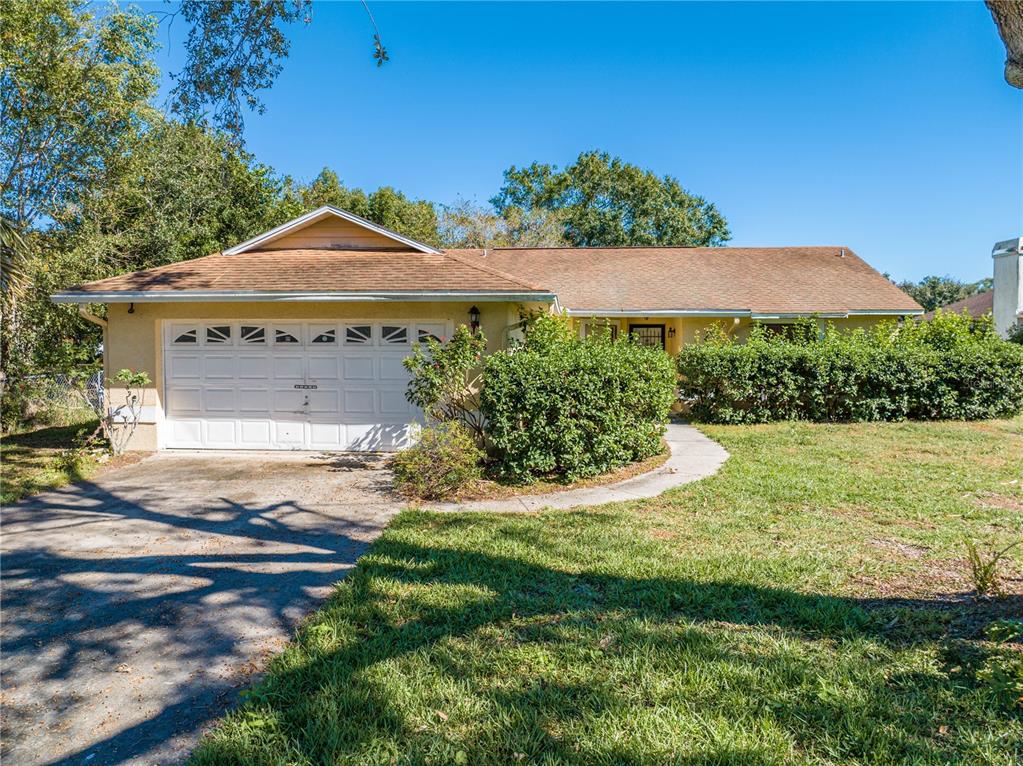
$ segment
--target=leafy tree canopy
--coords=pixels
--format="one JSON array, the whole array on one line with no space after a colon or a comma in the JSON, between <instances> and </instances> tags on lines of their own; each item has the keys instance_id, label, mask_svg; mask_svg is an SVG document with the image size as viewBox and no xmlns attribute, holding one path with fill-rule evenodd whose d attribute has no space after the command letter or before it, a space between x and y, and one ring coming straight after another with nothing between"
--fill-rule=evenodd
<instances>
[{"instance_id":1,"label":"leafy tree canopy","mask_svg":"<svg viewBox=\"0 0 1023 766\"><path fill-rule=\"evenodd\" d=\"M906 281L898 283L898 287L909 295L928 311L932 311L939 307L958 301L980 292L990 290L992 280L988 278L972 283L960 281L949 276L927 276L918 282Z\"/></svg>"},{"instance_id":2,"label":"leafy tree canopy","mask_svg":"<svg viewBox=\"0 0 1023 766\"><path fill-rule=\"evenodd\" d=\"M565 235L563 211L557 210L548 210L537 208L525 209L517 207L508 208L503 216L472 201L462 199L449 206L443 206L440 221L440 236L443 246L458 248L486 248L508 246L533 247L559 247L568 245Z\"/></svg>"},{"instance_id":3,"label":"leafy tree canopy","mask_svg":"<svg viewBox=\"0 0 1023 766\"><path fill-rule=\"evenodd\" d=\"M158 72L151 59L156 23L152 18L132 10L116 10L97 16L88 11L87 3L62 0L15 0L4 3L0 46L0 212L23 230L41 218L60 220L102 176L109 163L127 153L151 112L148 101L156 91Z\"/></svg>"},{"instance_id":4,"label":"leafy tree canopy","mask_svg":"<svg viewBox=\"0 0 1023 766\"><path fill-rule=\"evenodd\" d=\"M491 201L498 213L507 218L516 211L545 210L563 213L564 237L573 246L630 246L641 245L711 246L724 244L730 237L726 221L714 204L688 192L671 176L661 177L604 152L583 152L573 164L562 170L546 163L536 163L521 169L514 166L505 172L502 189Z\"/></svg>"},{"instance_id":5,"label":"leafy tree canopy","mask_svg":"<svg viewBox=\"0 0 1023 766\"><path fill-rule=\"evenodd\" d=\"M237 2L233 0L183 0L178 12L191 27L185 44L186 62L183 71L175 75L172 111L190 121L210 124L236 138L240 138L244 124L242 104L259 113L266 111L258 92L270 87L282 69L282 62L289 54L290 42L283 29L299 20L310 21L311 0L275 0L271 2Z\"/></svg>"}]
</instances>

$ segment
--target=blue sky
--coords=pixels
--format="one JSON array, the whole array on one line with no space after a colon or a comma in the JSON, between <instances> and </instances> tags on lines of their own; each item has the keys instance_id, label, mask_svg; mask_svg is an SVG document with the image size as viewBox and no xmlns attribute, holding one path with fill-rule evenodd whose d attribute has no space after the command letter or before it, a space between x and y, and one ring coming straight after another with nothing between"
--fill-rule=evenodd
<instances>
[{"instance_id":1,"label":"blue sky","mask_svg":"<svg viewBox=\"0 0 1023 766\"><path fill-rule=\"evenodd\" d=\"M1023 94L1003 81L1004 49L983 3L501 3L370 3L392 60L379 70L371 59L372 29L360 4L314 1L313 23L292 29L293 50L274 88L265 95L266 113L247 115L246 144L259 160L302 180L327 166L337 170L346 183L368 189L389 184L413 196L444 203L461 196L485 202L498 190L506 167L540 161L564 165L585 149L600 148L656 172L676 176L686 188L715 202L730 222L734 245L849 245L880 270L902 279L941 273L972 280L990 275L992 242L1023 234ZM160 66L169 72L180 66L183 26L161 29Z\"/></svg>"}]
</instances>

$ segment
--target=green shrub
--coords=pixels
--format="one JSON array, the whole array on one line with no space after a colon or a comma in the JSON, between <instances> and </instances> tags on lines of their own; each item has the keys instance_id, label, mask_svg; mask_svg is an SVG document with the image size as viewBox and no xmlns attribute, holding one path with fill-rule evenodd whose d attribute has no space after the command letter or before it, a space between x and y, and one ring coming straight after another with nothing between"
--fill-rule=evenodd
<instances>
[{"instance_id":1,"label":"green shrub","mask_svg":"<svg viewBox=\"0 0 1023 766\"><path fill-rule=\"evenodd\" d=\"M467 428L454 421L437 424L422 431L419 439L415 445L395 455L391 464L396 489L407 497L426 499L445 499L455 497L481 477L480 464L485 454L477 447L474 438Z\"/></svg>"},{"instance_id":2,"label":"green shrub","mask_svg":"<svg viewBox=\"0 0 1023 766\"><path fill-rule=\"evenodd\" d=\"M644 347L626 339L613 341L607 333L583 341L573 332L565 319L542 316L528 329L523 347L494 354L485 359L480 403L496 471L508 480L530 481L543 476L570 480L602 473L623 465L658 453L668 413L675 398L675 377L672 361L662 350Z\"/></svg>"},{"instance_id":3,"label":"green shrub","mask_svg":"<svg viewBox=\"0 0 1023 766\"><path fill-rule=\"evenodd\" d=\"M418 343L413 346L412 353L402 362L411 375L406 394L407 401L421 409L429 419L439 422L455 421L466 426L479 444L483 444L483 425L479 410L478 396L480 383L479 372L482 355L486 348L486 339L482 332L473 333L463 324L455 332L450 341L445 344L429 337L425 345Z\"/></svg>"},{"instance_id":4,"label":"green shrub","mask_svg":"<svg viewBox=\"0 0 1023 766\"><path fill-rule=\"evenodd\" d=\"M998 339L988 321L977 322L968 317L940 312L931 322L897 324L883 323L869 331L842 332L830 325L822 334L802 332L786 337L769 334L763 327L754 327L744 344L715 331L701 342L683 346L677 359L681 394L695 420L722 423L753 423L796 419L822 422L921 419L978 419L1012 415L1023 409L1023 348Z\"/></svg>"}]
</instances>

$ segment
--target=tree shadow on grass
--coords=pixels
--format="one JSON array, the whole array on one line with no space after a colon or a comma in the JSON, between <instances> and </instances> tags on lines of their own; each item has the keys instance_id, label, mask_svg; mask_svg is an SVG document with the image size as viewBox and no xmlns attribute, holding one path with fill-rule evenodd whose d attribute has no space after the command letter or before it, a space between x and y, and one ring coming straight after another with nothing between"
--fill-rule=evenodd
<instances>
[{"instance_id":1,"label":"tree shadow on grass","mask_svg":"<svg viewBox=\"0 0 1023 766\"><path fill-rule=\"evenodd\" d=\"M564 571L520 558L409 541L398 531L379 540L348 582L247 700L193 756L198 764L308 763L610 763L763 764L790 761L793 747L864 761L971 762L956 740L936 737L937 727L951 718L965 731L964 743L990 724L974 690L941 674L909 667L876 672L901 652L940 639L945 621L918 601L863 601L732 582L618 576L596 571ZM473 522L471 517L450 517L433 523L450 541ZM504 529L499 534L508 542L537 545L535 534Z\"/></svg>"}]
</instances>

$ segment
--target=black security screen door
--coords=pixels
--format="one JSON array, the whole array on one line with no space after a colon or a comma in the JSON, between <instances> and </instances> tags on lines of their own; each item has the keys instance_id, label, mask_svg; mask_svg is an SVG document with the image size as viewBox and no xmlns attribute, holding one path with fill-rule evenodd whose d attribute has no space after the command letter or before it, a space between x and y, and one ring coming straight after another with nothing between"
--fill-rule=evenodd
<instances>
[{"instance_id":1,"label":"black security screen door","mask_svg":"<svg viewBox=\"0 0 1023 766\"><path fill-rule=\"evenodd\" d=\"M629 324L629 335L635 337L641 345L661 348L665 350L665 325L661 324Z\"/></svg>"}]
</instances>

